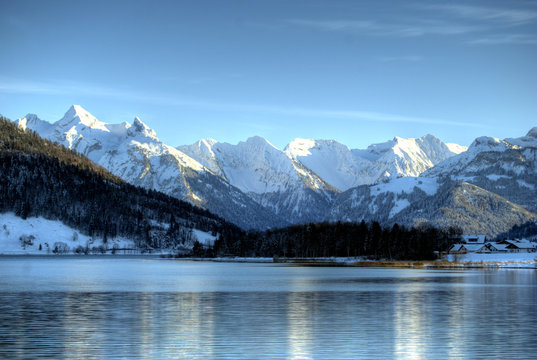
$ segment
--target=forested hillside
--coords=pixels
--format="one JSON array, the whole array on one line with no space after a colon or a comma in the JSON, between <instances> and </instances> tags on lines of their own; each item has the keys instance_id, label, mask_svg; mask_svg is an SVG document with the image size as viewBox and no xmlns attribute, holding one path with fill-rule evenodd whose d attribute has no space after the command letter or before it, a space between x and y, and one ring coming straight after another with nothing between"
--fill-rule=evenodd
<instances>
[{"instance_id":1,"label":"forested hillside","mask_svg":"<svg viewBox=\"0 0 537 360\"><path fill-rule=\"evenodd\" d=\"M105 241L109 237L122 236L134 238L140 248L172 248L187 239L192 228L214 233L222 232L226 228L235 229L235 226L204 210L185 202L158 192L136 187L125 182L91 161L84 156L62 146L43 139L30 130L23 131L7 119L0 117L0 213L13 212L22 218L37 216L53 220L57 220L90 236L102 237Z\"/></svg>"}]
</instances>

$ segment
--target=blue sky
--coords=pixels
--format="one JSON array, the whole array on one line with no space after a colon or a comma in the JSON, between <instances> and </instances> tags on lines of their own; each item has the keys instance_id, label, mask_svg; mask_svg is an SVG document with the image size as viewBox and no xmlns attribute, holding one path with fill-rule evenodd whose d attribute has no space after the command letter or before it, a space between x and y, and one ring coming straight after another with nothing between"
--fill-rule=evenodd
<instances>
[{"instance_id":1,"label":"blue sky","mask_svg":"<svg viewBox=\"0 0 537 360\"><path fill-rule=\"evenodd\" d=\"M445 141L468 145L476 136L519 137L537 124L537 2L520 0L506 1L276 1L52 1L0 0L0 113L13 119L32 113L52 122L60 119L71 104L80 104L102 121L116 123L139 117L157 132L161 140L171 145L189 144L208 137L234 144L256 134L262 136L281 149L295 137L337 140L353 148L359 148L397 136L418 137L430 132Z\"/></svg>"}]
</instances>

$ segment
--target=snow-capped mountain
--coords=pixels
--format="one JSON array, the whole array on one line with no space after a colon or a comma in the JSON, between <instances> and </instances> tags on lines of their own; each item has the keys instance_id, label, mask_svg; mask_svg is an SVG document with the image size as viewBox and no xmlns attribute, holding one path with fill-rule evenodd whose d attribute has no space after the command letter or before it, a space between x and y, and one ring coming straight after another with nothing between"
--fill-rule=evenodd
<instances>
[{"instance_id":1,"label":"snow-capped mountain","mask_svg":"<svg viewBox=\"0 0 537 360\"><path fill-rule=\"evenodd\" d=\"M513 226L537 219L536 215L496 194L466 182L445 178L406 177L393 179L385 183L369 186L360 186L349 190L337 196L330 212L330 221L360 221L364 219L376 220L385 225L402 224L407 226L429 224L435 226L454 226L459 227L466 233L483 233L492 236L510 230Z\"/></svg>"},{"instance_id":2,"label":"snow-capped mountain","mask_svg":"<svg viewBox=\"0 0 537 360\"><path fill-rule=\"evenodd\" d=\"M278 149L265 139L260 137L252 137L243 142L233 145L226 143L220 143L211 139L202 140L192 145L177 148L199 162L229 183L242 191L263 206L271 210L278 215L297 222L317 221L325 215L319 209L326 208L337 191L321 178L306 168L299 162L289 157L282 151Z\"/></svg>"},{"instance_id":3,"label":"snow-capped mountain","mask_svg":"<svg viewBox=\"0 0 537 360\"><path fill-rule=\"evenodd\" d=\"M493 137L480 137L475 139L467 151L444 161L426 172L421 176L434 178L443 177L449 177L453 179L465 181L502 196L515 203L523 206L530 211L537 212L537 126L528 132L526 136L501 140Z\"/></svg>"},{"instance_id":4,"label":"snow-capped mountain","mask_svg":"<svg viewBox=\"0 0 537 360\"><path fill-rule=\"evenodd\" d=\"M383 143L371 145L366 149L350 149L344 145L332 140L318 140L296 139L287 146L285 151L288 156L299 161L334 187L342 191L361 185L370 185L392 177L411 176L417 176L442 161L466 150L463 146L452 144L446 144L432 135L426 135L417 139L405 139L397 137L390 141Z\"/></svg>"},{"instance_id":5,"label":"snow-capped mountain","mask_svg":"<svg viewBox=\"0 0 537 360\"><path fill-rule=\"evenodd\" d=\"M274 146L264 138L256 136L234 145L226 143L219 143L212 139L202 140L190 146L179 146L180 150L224 178L230 183L246 193L262 194L266 193L281 192L291 188L305 186L315 189L324 189L329 186L320 178L314 174L306 174L302 171L297 169L298 165L283 152Z\"/></svg>"},{"instance_id":6,"label":"snow-capped mountain","mask_svg":"<svg viewBox=\"0 0 537 360\"><path fill-rule=\"evenodd\" d=\"M20 127L34 130L44 137L62 144L87 156L93 161L108 169L114 174L135 185L164 192L180 199L184 199L201 206L245 228L266 228L275 224L283 225L287 223L254 201L238 189L228 183L198 162L182 152L161 142L154 131L142 122L137 116L132 123L107 124L98 120L80 106L73 105L61 119L53 124L40 120L33 114L17 121Z\"/></svg>"},{"instance_id":7,"label":"snow-capped mountain","mask_svg":"<svg viewBox=\"0 0 537 360\"><path fill-rule=\"evenodd\" d=\"M472 216L488 221L490 234L506 230L510 226L535 215L515 205L522 205L531 211L537 210L536 192L537 182L537 127L521 138L501 140L485 137L477 138L469 149L459 145L444 143L432 135L414 139L395 138L388 142L372 145L365 149L352 149L333 140L294 139L282 152L263 137L253 137L234 145L207 139L175 148L161 142L156 133L136 117L132 123L108 124L100 121L79 106L73 105L61 120L51 124L31 114L17 121L20 127L33 129L43 136L80 152L118 176L133 184L160 191L203 207L244 228L267 228L299 223L330 220L377 220L384 224L399 222L408 225L425 221L434 224L452 224L459 217L468 229L482 229L470 220ZM501 219L494 218L494 207L513 213ZM464 194L482 207L464 203Z\"/></svg>"},{"instance_id":8,"label":"snow-capped mountain","mask_svg":"<svg viewBox=\"0 0 537 360\"><path fill-rule=\"evenodd\" d=\"M326 210L337 193L359 185L376 183L394 176L416 176L439 162L464 150L462 146L454 145L450 147L431 135L427 135L418 139L403 139L397 137L393 140L385 143L372 145L365 150L352 150L344 145L332 140L319 140L295 139L282 151L278 149L261 137L253 137L236 145L218 142L212 139L201 140L191 145L177 148L250 196L260 204L272 210L277 214L296 222L320 221L326 218Z\"/></svg>"}]
</instances>

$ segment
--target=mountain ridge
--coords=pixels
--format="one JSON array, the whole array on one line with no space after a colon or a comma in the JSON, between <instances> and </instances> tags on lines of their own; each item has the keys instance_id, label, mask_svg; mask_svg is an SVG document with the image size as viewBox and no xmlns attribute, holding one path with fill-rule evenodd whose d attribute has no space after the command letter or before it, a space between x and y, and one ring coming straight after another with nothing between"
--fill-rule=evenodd
<instances>
[{"instance_id":1,"label":"mountain ridge","mask_svg":"<svg viewBox=\"0 0 537 360\"><path fill-rule=\"evenodd\" d=\"M418 138L404 139L397 136L386 142L371 145L365 149L352 149L334 140L294 139L282 151L262 137L254 136L234 145L212 139L202 139L193 144L172 147L161 142L154 131L136 117L132 123L110 124L102 123L81 107L73 105L61 120L48 126L34 114L16 121L21 128L32 128L51 140L56 141L87 155L93 160L127 181L140 186L161 191L205 208L246 229L264 229L309 222L349 220L360 220L359 215L388 224L395 219L409 219L418 213L402 216L412 208L413 203L437 195L436 190L449 178L452 182L465 181L484 190L477 195L489 202L498 202L489 193L497 194L516 204L524 201L509 193L515 187L527 187L524 196L534 194L537 182L531 178L535 173L537 161L525 161L533 155L535 127L522 138L500 140L488 137L477 138L468 148L455 144L447 144L430 134ZM506 167L510 156L520 158L516 166L503 171L489 174L504 179L510 173L509 189L494 188L465 173L463 168L476 159L491 156L490 163ZM525 207L537 212L537 203L526 199ZM369 201L361 210L357 209L359 196ZM499 225L490 231L505 231L505 226ZM482 164L474 168L475 173L486 168ZM517 218L526 220L532 217L525 213ZM480 228L469 224L467 232ZM440 200L430 198L435 204L442 204ZM442 223L432 218L426 221ZM523 213L518 207L514 212ZM372 195L376 191L383 196Z\"/></svg>"}]
</instances>

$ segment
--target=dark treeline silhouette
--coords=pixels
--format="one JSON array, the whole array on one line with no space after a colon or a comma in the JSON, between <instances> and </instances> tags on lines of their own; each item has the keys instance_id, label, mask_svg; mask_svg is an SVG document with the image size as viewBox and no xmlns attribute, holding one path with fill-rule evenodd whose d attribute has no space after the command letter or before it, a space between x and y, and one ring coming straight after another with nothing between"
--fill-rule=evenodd
<instances>
[{"instance_id":1,"label":"dark treeline silhouette","mask_svg":"<svg viewBox=\"0 0 537 360\"><path fill-rule=\"evenodd\" d=\"M237 233L224 233L216 241L211 251L218 256L224 256L228 255L254 257L258 256L265 257L346 257L363 256L375 259L415 260L428 260L437 258L435 251L445 251L460 238L462 231L456 228L440 229L430 226L424 226L408 228L396 224L390 228L384 228L377 222L367 223L363 221L359 223L318 223L293 226L281 229L263 232Z\"/></svg>"},{"instance_id":2,"label":"dark treeline silhouette","mask_svg":"<svg viewBox=\"0 0 537 360\"><path fill-rule=\"evenodd\" d=\"M188 239L190 229L195 228L216 234L228 228L239 232L238 228L205 210L159 192L145 189L128 184L105 169L93 163L86 157L62 146L41 138L34 131L24 131L5 118L0 118L0 212L12 212L21 217L39 216L52 220L58 220L90 236L100 237L105 239L119 235L135 239L140 248L170 248Z\"/></svg>"},{"instance_id":3,"label":"dark treeline silhouette","mask_svg":"<svg viewBox=\"0 0 537 360\"><path fill-rule=\"evenodd\" d=\"M511 239L516 239L514 238L522 239L537 240L537 221L531 221L523 224L513 226L510 230L504 233L499 234L496 238L496 240Z\"/></svg>"}]
</instances>

